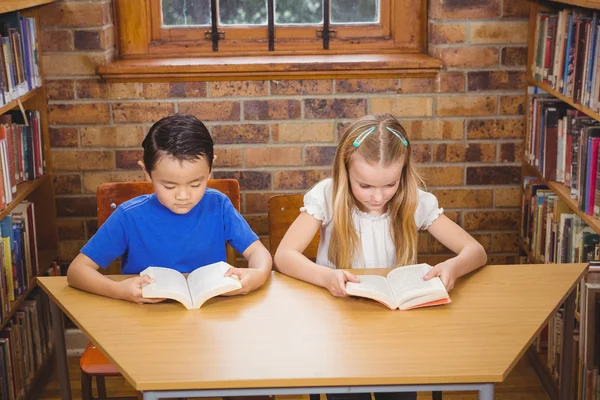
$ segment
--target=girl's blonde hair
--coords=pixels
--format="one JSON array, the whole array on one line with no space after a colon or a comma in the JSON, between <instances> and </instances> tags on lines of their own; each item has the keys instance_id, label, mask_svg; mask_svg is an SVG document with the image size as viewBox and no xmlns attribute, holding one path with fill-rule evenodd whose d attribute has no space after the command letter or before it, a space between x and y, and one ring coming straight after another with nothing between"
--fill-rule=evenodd
<instances>
[{"instance_id":1,"label":"girl's blonde hair","mask_svg":"<svg viewBox=\"0 0 600 400\"><path fill-rule=\"evenodd\" d=\"M328 254L329 260L338 268L351 268L356 254L361 255L360 240L352 222L352 210L358 203L354 197L350 186L348 171L351 156L357 152L368 162L386 167L398 161L404 163L398 189L388 204L388 212L390 216L390 232L396 251L396 266L416 263L417 251L417 230L414 218L418 202L418 189L425 186L411 156L411 147L404 129L391 114L376 114L363 117L350 124L340 139L335 155L333 169L333 229ZM371 128L375 128L356 148L354 143L357 138ZM392 132L388 128L398 131L405 137L407 146Z\"/></svg>"}]
</instances>

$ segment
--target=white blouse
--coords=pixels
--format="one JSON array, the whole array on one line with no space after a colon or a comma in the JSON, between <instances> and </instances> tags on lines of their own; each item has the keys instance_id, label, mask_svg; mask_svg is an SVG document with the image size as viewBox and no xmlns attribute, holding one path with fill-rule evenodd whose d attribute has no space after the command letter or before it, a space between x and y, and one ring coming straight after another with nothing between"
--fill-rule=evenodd
<instances>
[{"instance_id":1,"label":"white blouse","mask_svg":"<svg viewBox=\"0 0 600 400\"><path fill-rule=\"evenodd\" d=\"M355 259L351 268L389 268L395 266L395 248L389 231L390 217L387 212L380 216L373 216L361 211L355 207L352 211L352 217L353 223L361 242L363 260ZM322 221L320 240L316 262L318 264L332 268L336 267L328 260L328 250L333 227L332 218L332 192L333 180L328 178L315 185L304 197L304 206L301 210ZM432 194L418 189L418 205L414 216L417 229L425 230L443 213L443 209L438 207L438 199Z\"/></svg>"}]
</instances>

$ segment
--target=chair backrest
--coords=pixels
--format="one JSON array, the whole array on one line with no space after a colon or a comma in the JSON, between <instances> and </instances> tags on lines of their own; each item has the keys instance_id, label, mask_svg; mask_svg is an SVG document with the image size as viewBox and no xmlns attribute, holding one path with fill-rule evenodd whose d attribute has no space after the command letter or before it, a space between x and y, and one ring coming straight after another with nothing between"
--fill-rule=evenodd
<instances>
[{"instance_id":1,"label":"chair backrest","mask_svg":"<svg viewBox=\"0 0 600 400\"><path fill-rule=\"evenodd\" d=\"M270 251L273 256L277 248L288 229L300 213L300 209L303 205L303 195L279 195L270 198L268 204L268 216L270 236ZM320 229L305 250L303 254L310 259L315 260L317 256L318 245L320 238Z\"/></svg>"},{"instance_id":2,"label":"chair backrest","mask_svg":"<svg viewBox=\"0 0 600 400\"><path fill-rule=\"evenodd\" d=\"M101 226L117 207L124 202L140 195L153 193L154 189L150 182L108 182L98 186L96 195L97 201L98 226ZM237 211L240 211L240 190L239 183L234 179L217 179L208 181L208 187L219 191L228 196L231 202ZM227 260L229 264L235 265L236 251L227 244Z\"/></svg>"}]
</instances>

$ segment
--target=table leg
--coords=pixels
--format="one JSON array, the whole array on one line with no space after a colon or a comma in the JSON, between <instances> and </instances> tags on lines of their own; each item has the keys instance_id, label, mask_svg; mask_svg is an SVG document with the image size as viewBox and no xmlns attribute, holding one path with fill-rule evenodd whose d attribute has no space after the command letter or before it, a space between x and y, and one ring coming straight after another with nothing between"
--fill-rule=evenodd
<instances>
[{"instance_id":1,"label":"table leg","mask_svg":"<svg viewBox=\"0 0 600 400\"><path fill-rule=\"evenodd\" d=\"M60 308L51 299L50 303L54 335L56 359L56 363L59 379L61 400L72 400L68 366L66 353L65 336L63 322L63 314Z\"/></svg>"},{"instance_id":2,"label":"table leg","mask_svg":"<svg viewBox=\"0 0 600 400\"><path fill-rule=\"evenodd\" d=\"M479 400L494 400L494 384L485 384L481 386L479 390Z\"/></svg>"}]
</instances>

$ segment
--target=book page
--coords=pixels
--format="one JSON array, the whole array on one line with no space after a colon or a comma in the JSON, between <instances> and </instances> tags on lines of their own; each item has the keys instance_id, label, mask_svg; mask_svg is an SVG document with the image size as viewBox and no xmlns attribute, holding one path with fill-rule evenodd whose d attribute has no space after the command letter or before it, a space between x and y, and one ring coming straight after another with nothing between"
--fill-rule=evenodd
<instances>
[{"instance_id":1,"label":"book page","mask_svg":"<svg viewBox=\"0 0 600 400\"><path fill-rule=\"evenodd\" d=\"M140 277L146 275L153 279L153 283L144 285L142 289L143 298L169 298L180 302L188 309L192 309L192 302L186 279L180 272L169 268L159 267L149 267L140 273Z\"/></svg>"},{"instance_id":2,"label":"book page","mask_svg":"<svg viewBox=\"0 0 600 400\"><path fill-rule=\"evenodd\" d=\"M447 291L439 278L435 277L427 281L423 280L423 276L433 267L427 264L419 264L407 266L399 267L391 271L387 276L388 282L394 297L399 307L405 302L414 298L425 296L431 294L447 295Z\"/></svg>"},{"instance_id":3,"label":"book page","mask_svg":"<svg viewBox=\"0 0 600 400\"><path fill-rule=\"evenodd\" d=\"M380 302L392 309L398 308L397 306L386 278L381 276L373 275L358 275L360 283L348 282L346 284L346 293L350 295L369 298Z\"/></svg>"},{"instance_id":4,"label":"book page","mask_svg":"<svg viewBox=\"0 0 600 400\"><path fill-rule=\"evenodd\" d=\"M241 288L242 286L237 276L224 277L224 275L232 266L224 262L213 263L199 268L188 275L188 283L190 290L193 306L193 308L200 308L205 301L213 297Z\"/></svg>"}]
</instances>

